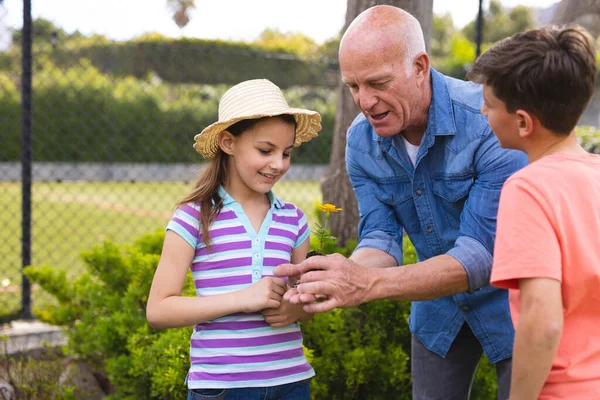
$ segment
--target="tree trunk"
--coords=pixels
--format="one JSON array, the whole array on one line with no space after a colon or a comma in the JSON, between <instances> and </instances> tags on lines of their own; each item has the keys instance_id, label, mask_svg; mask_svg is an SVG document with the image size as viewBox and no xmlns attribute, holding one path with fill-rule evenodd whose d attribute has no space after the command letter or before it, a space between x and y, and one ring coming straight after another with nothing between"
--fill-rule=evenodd
<instances>
[{"instance_id":1,"label":"tree trunk","mask_svg":"<svg viewBox=\"0 0 600 400\"><path fill-rule=\"evenodd\" d=\"M552 20L553 24L561 25L566 24L578 24L585 28L596 38L600 35L600 1L596 0L562 0L558 5Z\"/></svg>"},{"instance_id":2,"label":"tree trunk","mask_svg":"<svg viewBox=\"0 0 600 400\"><path fill-rule=\"evenodd\" d=\"M344 209L341 213L332 214L329 226L341 245L346 245L349 239L357 239L358 235L357 231L359 218L357 202L347 174L345 160L346 132L353 120L359 112L349 91L340 81L338 88L338 102L335 121L330 166L321 179L321 188L323 195L324 203L331 203ZM425 42L428 49L431 37L433 12L433 0L348 0L344 31L356 16L371 6L386 4L399 7L415 16L419 21L424 32Z\"/></svg>"}]
</instances>

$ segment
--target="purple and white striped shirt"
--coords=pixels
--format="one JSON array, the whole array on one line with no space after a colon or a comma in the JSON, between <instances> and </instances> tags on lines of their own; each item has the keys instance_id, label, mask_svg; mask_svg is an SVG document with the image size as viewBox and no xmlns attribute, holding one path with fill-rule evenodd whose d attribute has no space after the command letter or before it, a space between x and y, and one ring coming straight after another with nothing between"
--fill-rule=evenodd
<instances>
[{"instance_id":1,"label":"purple and white striped shirt","mask_svg":"<svg viewBox=\"0 0 600 400\"><path fill-rule=\"evenodd\" d=\"M277 199L272 192L267 193L272 205L257 233L240 205L221 186L219 193L223 200L223 209L209 228L212 245L210 252L204 244L199 223L200 205L189 203L178 208L167 227L181 236L196 250L191 269L198 296L211 296L240 290L251 285L266 276L273 276L273 267L290 261L292 251L307 239L309 231L305 214L294 205ZM270 327L261 313L236 313L194 326L190 349L191 366L186 380L190 389L213 388L268 387L300 381L314 376L314 371L305 358L302 347L302 333L297 323L281 328Z\"/></svg>"}]
</instances>

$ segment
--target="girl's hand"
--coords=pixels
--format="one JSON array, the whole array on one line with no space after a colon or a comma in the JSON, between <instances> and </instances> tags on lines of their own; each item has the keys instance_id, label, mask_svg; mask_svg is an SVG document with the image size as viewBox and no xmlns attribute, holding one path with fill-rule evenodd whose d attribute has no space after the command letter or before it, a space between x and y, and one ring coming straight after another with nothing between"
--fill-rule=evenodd
<instances>
[{"instance_id":1,"label":"girl's hand","mask_svg":"<svg viewBox=\"0 0 600 400\"><path fill-rule=\"evenodd\" d=\"M286 282L283 279L274 277L265 277L249 287L242 290L242 294L241 301L244 312L253 312L260 311L267 308L277 308L281 305L283 296L287 288Z\"/></svg>"},{"instance_id":2,"label":"girl's hand","mask_svg":"<svg viewBox=\"0 0 600 400\"><path fill-rule=\"evenodd\" d=\"M298 321L306 321L312 316L303 310L303 304L292 304L288 301L282 299L281 305L276 308L270 308L262 310L261 312L265 318L265 321L273 327L284 327Z\"/></svg>"}]
</instances>

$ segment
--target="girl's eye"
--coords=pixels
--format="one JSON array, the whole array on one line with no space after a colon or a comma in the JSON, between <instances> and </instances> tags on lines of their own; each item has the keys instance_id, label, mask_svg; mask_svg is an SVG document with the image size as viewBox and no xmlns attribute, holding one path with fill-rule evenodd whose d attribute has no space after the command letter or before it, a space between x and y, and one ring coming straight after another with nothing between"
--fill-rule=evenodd
<instances>
[{"instance_id":1,"label":"girl's eye","mask_svg":"<svg viewBox=\"0 0 600 400\"><path fill-rule=\"evenodd\" d=\"M269 150L259 149L259 151L261 154L265 154L266 155L270 153L270 151Z\"/></svg>"},{"instance_id":2,"label":"girl's eye","mask_svg":"<svg viewBox=\"0 0 600 400\"><path fill-rule=\"evenodd\" d=\"M284 153L283 156L285 158L289 158L291 155L291 153Z\"/></svg>"}]
</instances>

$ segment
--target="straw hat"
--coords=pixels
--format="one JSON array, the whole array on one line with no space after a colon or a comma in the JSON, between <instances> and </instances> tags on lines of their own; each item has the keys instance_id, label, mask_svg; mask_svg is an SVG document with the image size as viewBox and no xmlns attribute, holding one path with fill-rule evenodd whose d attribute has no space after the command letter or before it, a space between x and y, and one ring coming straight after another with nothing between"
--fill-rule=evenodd
<instances>
[{"instance_id":1,"label":"straw hat","mask_svg":"<svg viewBox=\"0 0 600 400\"><path fill-rule=\"evenodd\" d=\"M194 148L206 159L212 159L218 152L218 135L232 125L242 120L276 116L285 114L294 115L296 122L296 135L294 146L298 146L302 143L308 141L317 136L321 128L321 117L318 112L304 109L290 108L279 87L265 79L256 79L242 82L229 89L220 100L218 112L219 120L206 128L194 137L195 141Z\"/></svg>"}]
</instances>

